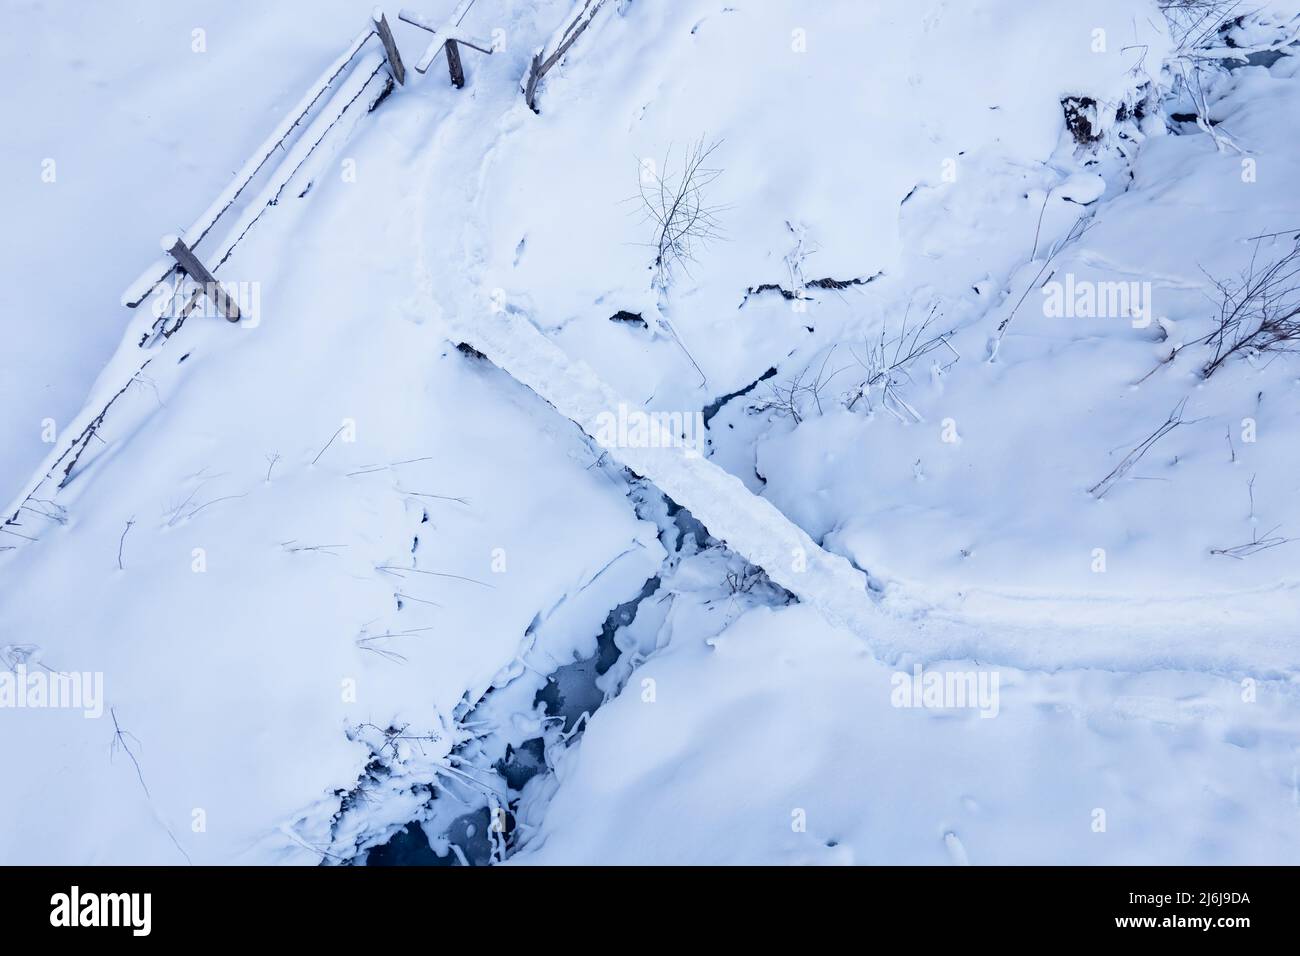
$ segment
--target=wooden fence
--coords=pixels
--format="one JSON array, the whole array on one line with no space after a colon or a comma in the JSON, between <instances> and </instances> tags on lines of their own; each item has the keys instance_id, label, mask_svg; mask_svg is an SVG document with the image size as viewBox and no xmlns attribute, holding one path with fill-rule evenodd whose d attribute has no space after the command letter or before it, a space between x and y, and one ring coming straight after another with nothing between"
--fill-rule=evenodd
<instances>
[{"instance_id":1,"label":"wooden fence","mask_svg":"<svg viewBox=\"0 0 1300 956\"><path fill-rule=\"evenodd\" d=\"M174 275L178 281L172 292L177 293L187 279L192 287L185 302L173 315L162 314L137 344L142 348L175 334L205 295L229 322L243 318L236 302L213 276L264 213L276 203L297 172L349 109L365 97L372 112L408 75L386 15L377 7L370 22L329 66L247 160L228 185L183 234L163 237L163 256L149 265L121 296L123 306L135 308ZM73 422L67 438L61 438L34 477L0 521L0 533L22 540L36 540L19 531L24 511L57 521L53 496L80 473L77 467L111 410L157 356L149 353L125 382L102 402L86 406ZM409 10L401 10L400 19L434 35L416 68L424 73L441 53L446 53L450 80L459 89L465 81L459 46L466 46L490 56L494 44L470 36L460 26L476 0L461 0L447 21L438 25ZM567 51L606 0L577 0L575 10L552 42L537 53L520 88L533 109L538 81ZM239 214L214 254L201 254L197 247L228 214ZM240 201L259 176L262 181L252 199ZM285 156L277 165L270 162L281 151Z\"/></svg>"},{"instance_id":2,"label":"wooden fence","mask_svg":"<svg viewBox=\"0 0 1300 956\"><path fill-rule=\"evenodd\" d=\"M264 211L275 204L287 184L346 111L366 93L372 82L388 67L382 90L369 101L372 110L391 92L394 83L405 84L406 69L385 13L377 7L369 24L325 71L250 157L228 185L182 236L164 236L163 256L150 265L121 295L122 305L134 309L157 288L178 272L193 279L198 287L174 317L162 317L140 345L174 334L205 294L232 323L241 317L236 303L221 288L213 276ZM460 89L466 84L460 49L461 45L491 56L493 43L472 36L460 27L476 0L461 0L446 21L440 24L404 8L398 18L433 35L415 69L423 74L441 53L445 52L451 84ZM536 100L540 79L562 59L604 4L606 0L577 0L574 11L549 43L535 53L520 87L529 108L538 111ZM229 211L236 207L242 195L312 114L316 114L248 206L227 241L217 250L212 268L205 266L196 248ZM366 52L372 38L377 38L379 49ZM326 101L327 92L338 91Z\"/></svg>"},{"instance_id":3,"label":"wooden fence","mask_svg":"<svg viewBox=\"0 0 1300 956\"><path fill-rule=\"evenodd\" d=\"M240 316L231 298L223 294L212 275L229 257L236 246L265 210L274 204L289 181L346 111L358 101L387 67L381 91L370 99L371 109L391 91L393 82L404 83L406 72L386 17L378 9L370 23L323 73L239 170L232 181L182 235L164 237L164 256L150 265L121 295L122 304L133 309L178 270L191 277L230 321L237 321ZM272 170L258 195L245 208L242 217L216 255L216 263L210 271L201 260L195 248L237 204L247 188L256 180L277 153L285 149L287 158ZM169 336L178 329L200 298L197 292L169 325L164 317L153 331ZM286 146L300 126L304 130L286 151ZM377 37L379 50L368 42Z\"/></svg>"}]
</instances>

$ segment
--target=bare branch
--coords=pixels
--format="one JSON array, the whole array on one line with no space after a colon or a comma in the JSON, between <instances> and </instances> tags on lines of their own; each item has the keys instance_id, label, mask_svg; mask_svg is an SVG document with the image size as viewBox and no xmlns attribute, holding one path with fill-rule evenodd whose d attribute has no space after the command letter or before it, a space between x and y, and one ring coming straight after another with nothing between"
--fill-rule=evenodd
<instances>
[{"instance_id":1,"label":"bare branch","mask_svg":"<svg viewBox=\"0 0 1300 956\"><path fill-rule=\"evenodd\" d=\"M1159 427L1130 450L1111 472L1095 485L1088 489L1088 493L1099 500L1137 464L1158 441L1180 426L1187 423L1182 416L1187 401L1185 397L1175 407Z\"/></svg>"},{"instance_id":2,"label":"bare branch","mask_svg":"<svg viewBox=\"0 0 1300 956\"><path fill-rule=\"evenodd\" d=\"M865 400L868 411L875 411L871 393L880 391L880 406L904 423L921 421L920 413L901 397L902 388L913 382L910 369L915 362L936 350L943 349L952 357L946 364L936 365L939 372L946 371L959 360L960 356L950 343L951 331L935 334L930 332L937 315L937 306L931 309L925 320L909 329L910 305L895 336L889 337L887 324L882 324L879 336L876 340L866 340L863 355L853 351L854 358L866 374L849 392L845 406L852 411L860 400Z\"/></svg>"},{"instance_id":3,"label":"bare branch","mask_svg":"<svg viewBox=\"0 0 1300 956\"><path fill-rule=\"evenodd\" d=\"M705 193L721 174L722 170L705 165L721 144L720 140L708 143L702 138L687 149L682 158L680 171L673 174L671 148L665 156L661 172L644 163L640 167L640 197L646 222L653 224L653 240L650 244L654 251L655 286L665 292L676 269L689 274L689 264L695 261L696 252L709 242L723 238L717 215L726 207L706 203Z\"/></svg>"},{"instance_id":4,"label":"bare branch","mask_svg":"<svg viewBox=\"0 0 1300 956\"><path fill-rule=\"evenodd\" d=\"M125 538L135 523L134 517L126 521L119 543L118 557L117 558L119 570L124 570L123 559L123 550Z\"/></svg>"},{"instance_id":5,"label":"bare branch","mask_svg":"<svg viewBox=\"0 0 1300 956\"><path fill-rule=\"evenodd\" d=\"M1276 526L1260 538L1257 531L1252 533L1252 538L1250 542L1226 548L1211 549L1210 554L1230 557L1241 560L1248 556L1295 541L1295 538L1279 536L1274 533L1281 526Z\"/></svg>"},{"instance_id":6,"label":"bare branch","mask_svg":"<svg viewBox=\"0 0 1300 956\"><path fill-rule=\"evenodd\" d=\"M1250 263L1236 280L1211 280L1219 294L1219 312L1213 330L1193 343L1209 345L1214 352L1201 368L1202 377L1208 378L1235 356L1253 357L1269 353L1288 353L1300 351L1300 236L1295 236L1290 249L1266 266L1259 264L1260 239L1256 241Z\"/></svg>"}]
</instances>

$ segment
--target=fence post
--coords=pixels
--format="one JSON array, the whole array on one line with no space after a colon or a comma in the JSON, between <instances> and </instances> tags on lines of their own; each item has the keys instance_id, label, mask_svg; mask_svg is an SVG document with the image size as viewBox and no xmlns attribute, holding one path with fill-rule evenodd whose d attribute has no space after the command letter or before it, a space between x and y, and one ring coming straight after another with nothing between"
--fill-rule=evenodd
<instances>
[{"instance_id":1,"label":"fence post","mask_svg":"<svg viewBox=\"0 0 1300 956\"><path fill-rule=\"evenodd\" d=\"M465 79L457 42L453 40L446 40L445 49L451 82L458 90L465 86Z\"/></svg>"},{"instance_id":2,"label":"fence post","mask_svg":"<svg viewBox=\"0 0 1300 956\"><path fill-rule=\"evenodd\" d=\"M383 10L377 7L373 12L372 17L375 27L384 47L390 70L400 86L404 85L405 75L405 68L400 56L399 51Z\"/></svg>"},{"instance_id":3,"label":"fence post","mask_svg":"<svg viewBox=\"0 0 1300 956\"><path fill-rule=\"evenodd\" d=\"M465 78L460 51L461 44L490 56L493 51L491 41L471 37L460 31L459 24L472 4L472 0L462 0L447 24L439 26L416 13L405 9L399 10L399 19L433 34L434 38L416 66L417 72L425 73L439 52L445 50L451 82L457 89L464 88Z\"/></svg>"},{"instance_id":4,"label":"fence post","mask_svg":"<svg viewBox=\"0 0 1300 956\"><path fill-rule=\"evenodd\" d=\"M192 279L200 284L205 294L230 322L238 322L241 316L235 301L224 291L215 278L179 237L173 236L165 236L162 241L163 246L176 262Z\"/></svg>"},{"instance_id":5,"label":"fence post","mask_svg":"<svg viewBox=\"0 0 1300 956\"><path fill-rule=\"evenodd\" d=\"M526 104L531 111L538 112L535 103L537 86L540 79L543 60L542 55L543 50L538 50L532 58L529 71L525 81L524 92Z\"/></svg>"}]
</instances>

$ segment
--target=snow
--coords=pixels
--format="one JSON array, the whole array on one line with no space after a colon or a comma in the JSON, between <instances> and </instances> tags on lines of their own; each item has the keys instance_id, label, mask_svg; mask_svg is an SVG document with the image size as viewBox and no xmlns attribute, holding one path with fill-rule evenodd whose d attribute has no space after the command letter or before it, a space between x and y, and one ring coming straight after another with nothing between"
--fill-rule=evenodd
<instances>
[{"instance_id":1,"label":"snow","mask_svg":"<svg viewBox=\"0 0 1300 956\"><path fill-rule=\"evenodd\" d=\"M297 104L279 123L259 146L231 181L185 233L186 245L193 249L207 234L222 214L231 206L302 119L330 88L336 78L348 67L374 31L369 29L361 32L346 49L321 75ZM121 296L122 305L134 308L143 300L172 268L171 259L161 259L143 272ZM174 241L164 245L164 251L174 245ZM356 70L365 70L360 64Z\"/></svg>"},{"instance_id":2,"label":"snow","mask_svg":"<svg viewBox=\"0 0 1300 956\"><path fill-rule=\"evenodd\" d=\"M41 807L39 818L0 834L0 856L15 862L316 862L331 846L330 818L370 755L346 733L362 723L411 725L413 734L435 731L449 748L457 707L482 695L518 653L523 632L539 610L591 588L608 607L628 598L662 560L654 529L635 518L621 478L600 468L579 434L517 384L468 362L401 302L411 291L394 267L396 236L416 238L412 212L396 217L384 199L407 159L373 140L348 146L360 172L354 184L340 181L337 153L320 155L293 180L318 183L311 203L282 204L239 244L226 269L263 282L261 321L254 326L194 321L156 350L154 362L114 409L84 470L58 497L71 516L66 526L44 521L38 541L5 558L2 633L50 668L103 671L106 697L140 761L147 794L104 720L65 726L62 712L5 711L4 760L27 769L10 790L13 809ZM431 120L411 106L394 131L418 142ZM392 299L377 304L355 269L394 283ZM311 253L268 273L287 243ZM355 441L331 440L346 418L355 424ZM123 342L123 355L139 361L134 329ZM372 840L385 832L377 819L357 832ZM356 702L343 700L344 680L356 681ZM207 830L192 830L194 810L204 811ZM354 213L375 209L364 228ZM492 571L498 548L506 571ZM62 598L75 580L79 599Z\"/></svg>"},{"instance_id":3,"label":"snow","mask_svg":"<svg viewBox=\"0 0 1300 956\"><path fill-rule=\"evenodd\" d=\"M637 679L655 681L655 700L646 703L637 682L595 714L580 747L567 752L541 833L513 861L531 864L812 864L1141 864L1157 859L1166 864L1290 863L1300 849L1295 820L1293 742L1295 691L1283 681L1260 688L1256 702L1246 704L1235 681L1156 671L1136 676L1089 670L1053 675L1000 669L1000 713L985 720L975 711L940 711L891 707L893 671L865 654L854 636L829 626L809 608L753 610L714 638L674 631L671 643L638 670ZM1098 810L1104 811L1104 831L1095 830Z\"/></svg>"},{"instance_id":4,"label":"snow","mask_svg":"<svg viewBox=\"0 0 1300 956\"><path fill-rule=\"evenodd\" d=\"M438 855L531 863L1261 863L1294 860L1300 541L1300 381L1294 355L1244 356L1201 378L1217 280L1283 253L1299 219L1297 5L1281 0L1206 43L1282 54L1213 71L1200 105L1175 74L1185 63L1152 0L828 3L610 0L546 79L538 115L521 102L520 78L581 9L569 0L480 0L452 15L494 50L465 56L466 89L416 76L370 111L387 79L368 4L333 0L311 16L260 4L169 6L136 0L114 11L19 5L2 68L19 108L6 166L6 355L0 359L0 480L14 520L0 537L0 667L103 674L104 717L42 708L0 709L0 760L15 770L0 798L0 858L16 863L356 863L412 823ZM178 330L115 301L165 232L199 240L198 254L228 287L256 283L259 309L236 326L197 312ZM721 235L660 276L637 186L645 168L672 183L689 149L716 143L709 195ZM930 316L944 344L905 369L886 402L859 363L874 343ZM1052 315L1040 286L1136 282L1141 310L1117 316ZM897 703L898 680L920 673L988 678L997 695L985 709ZM602 415L694 416L710 408L705 443L600 441ZM517 830L471 849L449 836L452 818L509 806ZM1089 492L1177 407L1184 419L1102 495ZM821 368L830 380L784 409L772 390ZM1080 145L1065 127L1064 98L1076 98L1098 138ZM507 787L502 761L529 744L537 774ZM311 113L258 172L267 144L307 103ZM427 31L389 19L404 55L427 44ZM1284 542L1237 560L1221 552L1271 532ZM218 134L193 136L195 99ZM541 699L549 681L562 686L563 714ZM44 156L58 158L57 183L39 182ZM1214 125L1169 120L1204 107Z\"/></svg>"},{"instance_id":5,"label":"snow","mask_svg":"<svg viewBox=\"0 0 1300 956\"><path fill-rule=\"evenodd\" d=\"M43 420L51 418L62 435L121 338L131 313L118 307L119 293L153 253L159 234L179 231L217 193L310 82L364 24L364 9L351 0L324 0L314 5L311 30L302 29L298 13L287 7L244 0L183 5L147 0L112 6L17 0L9 5L0 53L12 115L0 155L0 202L13 224L0 238L0 258L5 270L0 296L8 347L0 384L0 497L10 499L50 450L42 440ZM54 160L55 183L42 182L43 160ZM193 30L205 30L205 51L195 53ZM202 103L205 132L196 132L195 102ZM76 249L78 269L69 275L68 254Z\"/></svg>"},{"instance_id":6,"label":"snow","mask_svg":"<svg viewBox=\"0 0 1300 956\"><path fill-rule=\"evenodd\" d=\"M840 556L825 553L803 530L789 521L764 498L747 494L740 481L682 445L656 441L648 447L632 444L609 449L615 460L646 478L705 523L715 537L768 573L769 577L824 613L828 619L865 635L877 618L867 595L866 579ZM506 313L491 321L470 327L451 326L455 337L465 339L595 438L601 416L628 405L584 366L576 366L540 333L520 317Z\"/></svg>"}]
</instances>

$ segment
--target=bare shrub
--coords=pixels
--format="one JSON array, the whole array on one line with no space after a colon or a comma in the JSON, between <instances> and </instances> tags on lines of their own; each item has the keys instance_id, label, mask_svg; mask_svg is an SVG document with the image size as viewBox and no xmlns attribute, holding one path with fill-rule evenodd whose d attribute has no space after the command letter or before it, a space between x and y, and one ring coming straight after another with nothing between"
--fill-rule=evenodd
<instances>
[{"instance_id":1,"label":"bare shrub","mask_svg":"<svg viewBox=\"0 0 1300 956\"><path fill-rule=\"evenodd\" d=\"M1231 149L1239 153L1245 152L1221 125L1211 120L1209 95L1206 89L1207 83L1223 72L1223 64L1228 61L1247 62L1251 55L1284 50L1300 36L1300 29L1278 24L1273 41L1252 46L1235 45L1228 37L1230 30L1259 12L1259 6L1246 4L1243 0L1161 0L1159 6L1168 25L1174 48L1168 64L1175 78L1174 93L1185 93L1196 109L1196 125L1211 138L1220 152Z\"/></svg>"},{"instance_id":2,"label":"bare shrub","mask_svg":"<svg viewBox=\"0 0 1300 956\"><path fill-rule=\"evenodd\" d=\"M1247 4L1244 0L1161 0L1159 6L1168 25L1176 56L1186 59L1205 62L1231 60L1245 62L1250 54L1280 50L1294 42L1300 35L1300 28L1278 24L1278 32L1273 42L1249 46L1233 45L1226 35L1231 28L1260 12L1261 4Z\"/></svg>"},{"instance_id":3,"label":"bare shrub","mask_svg":"<svg viewBox=\"0 0 1300 956\"><path fill-rule=\"evenodd\" d=\"M647 222L653 224L653 239L649 244L655 251L656 286L663 291L667 288L676 268L689 272L688 264L694 261L696 252L701 246L722 237L717 215L725 207L709 204L704 195L723 170L706 165L721 144L720 140L708 144L703 137L684 152L679 171L673 173L671 149L666 153L661 170L656 170L651 163L642 163L639 176L640 198Z\"/></svg>"},{"instance_id":4,"label":"bare shrub","mask_svg":"<svg viewBox=\"0 0 1300 956\"><path fill-rule=\"evenodd\" d=\"M944 348L952 360L939 368L945 371L961 358L950 343L951 331L935 334L932 329L938 311L935 306L921 323L909 329L909 312L905 313L899 332L890 337L887 324L882 324L879 338L866 340L863 354L851 350L857 363L865 371L865 377L850 391L846 405L852 411L860 401L864 401L868 410L874 412L876 403L901 421L919 422L922 416L900 395L903 388L912 383L911 366L928 354ZM879 393L879 399L873 400L873 393Z\"/></svg>"},{"instance_id":5,"label":"bare shrub","mask_svg":"<svg viewBox=\"0 0 1300 956\"><path fill-rule=\"evenodd\" d=\"M1210 549L1210 554L1230 557L1242 561L1248 556L1293 542L1297 539L1276 534L1282 525L1275 525L1261 536L1257 528L1252 528L1251 540L1234 546ZM1257 475L1252 475L1247 485L1247 489L1250 505L1248 519L1253 523L1256 519L1256 506L1254 490Z\"/></svg>"},{"instance_id":6,"label":"bare shrub","mask_svg":"<svg viewBox=\"0 0 1300 956\"><path fill-rule=\"evenodd\" d=\"M767 381L763 383L767 391L767 396L755 401L751 407L754 411L761 412L771 411L782 417L790 417L797 426L803 421L810 404L816 408L818 414L822 413L822 391L844 368L828 373L827 366L835 350L832 345L815 374L810 376L812 365L808 365L796 375L780 382Z\"/></svg>"},{"instance_id":7,"label":"bare shrub","mask_svg":"<svg viewBox=\"0 0 1300 956\"><path fill-rule=\"evenodd\" d=\"M1288 251L1266 266L1259 263L1259 239L1248 267L1234 280L1212 280L1220 296L1218 317L1214 329L1197 342L1211 346L1213 353L1201 369L1203 377L1209 377L1234 356L1253 356L1300 351L1300 236L1296 236Z\"/></svg>"}]
</instances>

